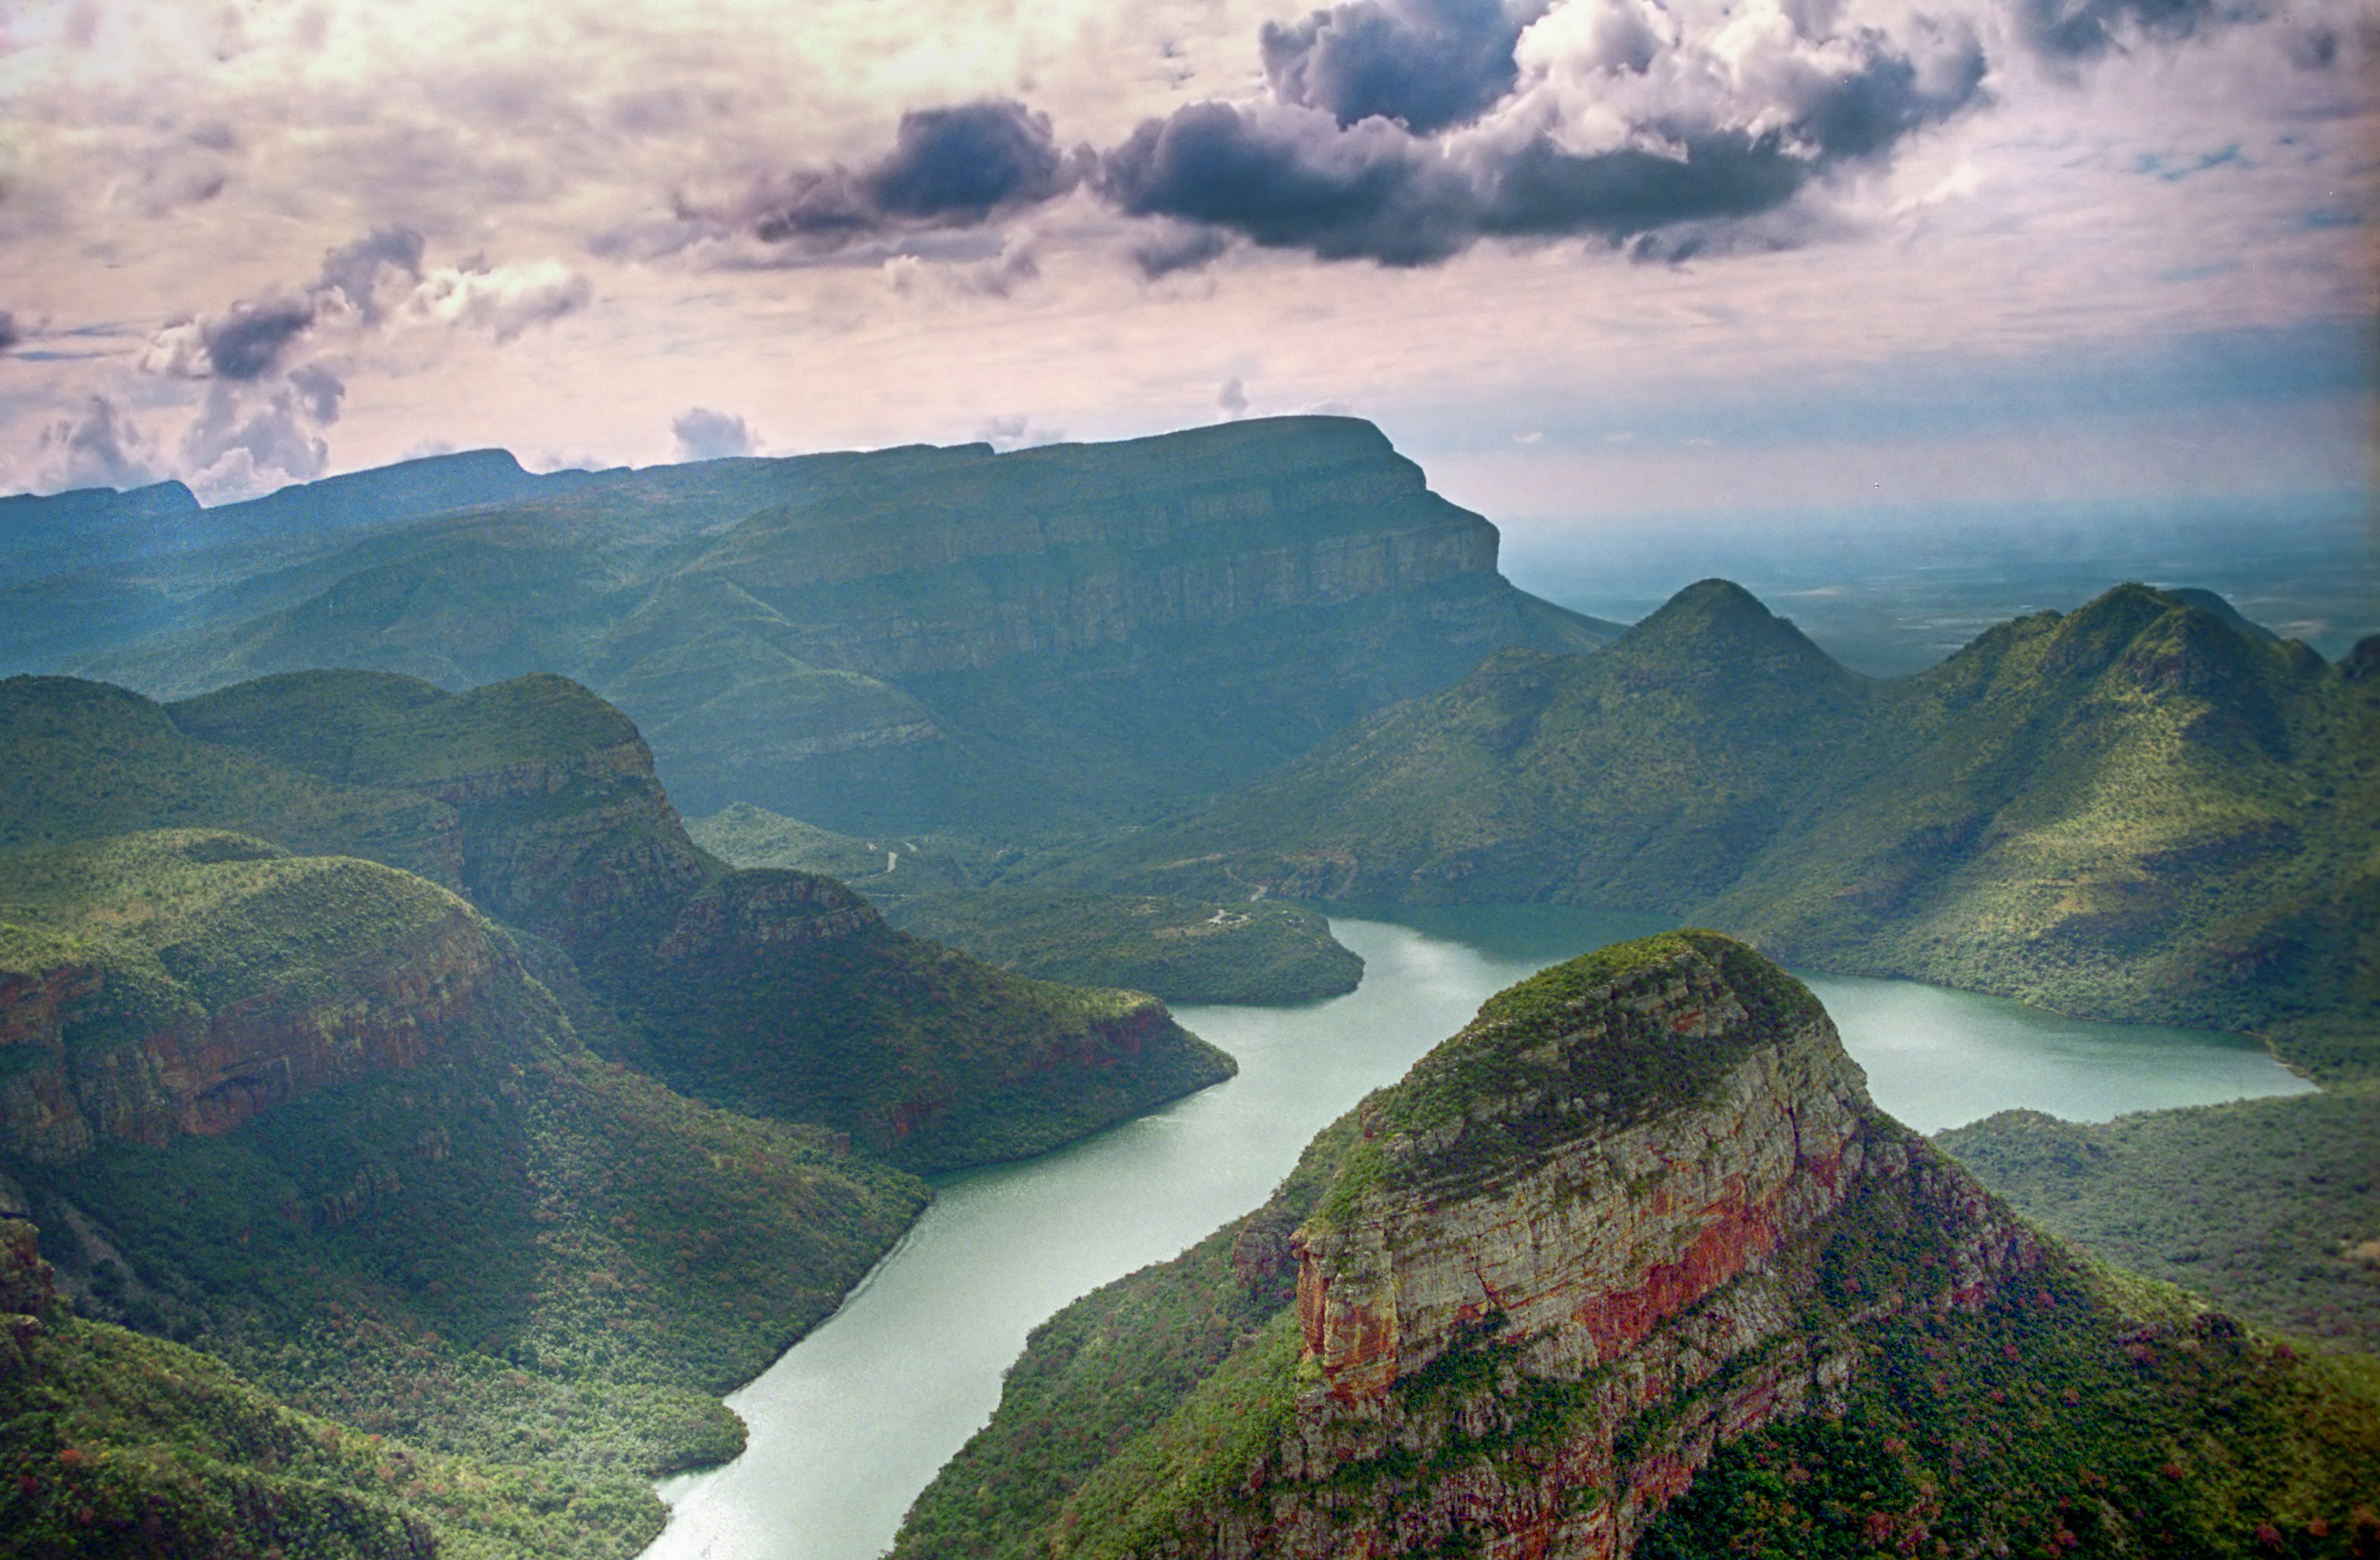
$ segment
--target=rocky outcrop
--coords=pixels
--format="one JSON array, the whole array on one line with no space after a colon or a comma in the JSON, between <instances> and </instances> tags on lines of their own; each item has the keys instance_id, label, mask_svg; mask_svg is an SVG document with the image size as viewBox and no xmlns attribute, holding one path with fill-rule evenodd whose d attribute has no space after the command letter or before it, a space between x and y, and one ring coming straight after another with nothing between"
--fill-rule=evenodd
<instances>
[{"instance_id":1,"label":"rocky outcrop","mask_svg":"<svg viewBox=\"0 0 2380 1560\"><path fill-rule=\"evenodd\" d=\"M222 1001L208 1005L140 966L136 953L117 945L0 976L0 1061L9 1069L0 1087L0 1151L42 1164L75 1160L105 1139L161 1145L179 1137L218 1135L310 1091L372 1073L412 1066L450 1047L486 1006L495 987L525 981L517 962L468 904L422 884L413 891L438 900L434 913L417 916L366 951L317 960L299 958Z\"/></svg>"},{"instance_id":2,"label":"rocky outcrop","mask_svg":"<svg viewBox=\"0 0 2380 1560\"><path fill-rule=\"evenodd\" d=\"M1296 1371L1274 1390L1281 1429L1242 1467L1201 1469L1206 1489L1130 1550L1170 1554L1323 1556L1436 1554L1457 1542L1489 1557L1622 1557L1720 1444L1778 1420L1839 1407L1864 1360L1855 1322L1975 1309L2043 1259L2034 1237L1963 1173L1873 1108L1825 1013L1799 985L1742 945L1707 932L1660 937L1561 966L1489 1003L1475 1024L1362 1108L1360 1141L1318 1211L1296 1234ZM1899 1254L1861 1273L1842 1268L1843 1250L1880 1239ZM1233 1263L1259 1271L1276 1257L1250 1225Z\"/></svg>"}]
</instances>

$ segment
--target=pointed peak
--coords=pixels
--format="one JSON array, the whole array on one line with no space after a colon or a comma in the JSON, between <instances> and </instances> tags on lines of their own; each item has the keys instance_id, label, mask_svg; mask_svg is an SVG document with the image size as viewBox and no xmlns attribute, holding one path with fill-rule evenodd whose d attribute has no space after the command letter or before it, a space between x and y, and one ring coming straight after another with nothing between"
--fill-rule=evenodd
<instances>
[{"instance_id":1,"label":"pointed peak","mask_svg":"<svg viewBox=\"0 0 2380 1560\"><path fill-rule=\"evenodd\" d=\"M1610 648L1659 661L1718 660L1778 670L1790 665L1806 672L1848 678L1853 675L1805 637L1791 621L1776 615L1742 586L1722 579L1709 579L1686 587L1653 614L1633 627Z\"/></svg>"}]
</instances>

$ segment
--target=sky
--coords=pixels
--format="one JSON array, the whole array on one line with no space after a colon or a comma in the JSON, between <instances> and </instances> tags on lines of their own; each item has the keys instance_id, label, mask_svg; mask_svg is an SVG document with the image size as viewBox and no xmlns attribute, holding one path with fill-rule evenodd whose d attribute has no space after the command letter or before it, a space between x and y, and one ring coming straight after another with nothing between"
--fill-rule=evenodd
<instances>
[{"instance_id":1,"label":"sky","mask_svg":"<svg viewBox=\"0 0 2380 1560\"><path fill-rule=\"evenodd\" d=\"M2380 191L2380 4L2373 0L1358 0L1319 10L1260 0L843 0L484 6L437 0L16 1L0 10L0 493L182 480L210 504L429 452L503 445L537 469L984 439L999 446L1140 435L1235 417L1333 410L1374 419L1449 496L1521 528L1765 510L2372 493L2375 418L2375 191Z\"/></svg>"}]
</instances>

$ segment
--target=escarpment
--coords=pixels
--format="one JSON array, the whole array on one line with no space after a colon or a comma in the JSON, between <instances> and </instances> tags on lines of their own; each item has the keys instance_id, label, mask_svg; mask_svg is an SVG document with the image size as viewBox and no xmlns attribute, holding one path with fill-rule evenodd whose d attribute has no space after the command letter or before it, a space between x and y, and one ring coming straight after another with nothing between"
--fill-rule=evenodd
<instances>
[{"instance_id":1,"label":"escarpment","mask_svg":"<svg viewBox=\"0 0 2380 1560\"><path fill-rule=\"evenodd\" d=\"M413 1067L457 1044L490 1005L526 999L526 978L507 945L466 902L413 876L357 860L289 858L259 841L200 831L167 831L15 858L4 913L36 922L0 931L0 1152L47 1164L76 1159L104 1140L162 1145L182 1136L216 1136L309 1091L379 1072ZM94 896L79 886L95 880L108 886Z\"/></svg>"},{"instance_id":2,"label":"escarpment","mask_svg":"<svg viewBox=\"0 0 2380 1560\"><path fill-rule=\"evenodd\" d=\"M548 672L583 681L636 720L679 802L700 814L743 799L838 828L907 829L1148 820L1275 767L1359 713L1452 682L1498 648L1585 649L1618 631L1521 592L1499 575L1494 526L1440 496L1376 427L1349 418L1299 417L1245 421L1111 445L888 450L532 478L490 466L477 508L460 502L455 479L390 486L422 494L420 511L384 513L369 538L355 536L331 486L275 495L283 515L320 507L318 526L283 536L308 555L206 614L162 608L164 623L61 665L168 696L312 666L372 667L463 689ZM255 506L228 506L218 523L266 518Z\"/></svg>"},{"instance_id":3,"label":"escarpment","mask_svg":"<svg viewBox=\"0 0 2380 1560\"><path fill-rule=\"evenodd\" d=\"M0 1133L24 1153L71 1158L102 1138L220 1131L322 1083L418 1062L471 1013L486 979L520 983L523 957L591 1046L683 1089L762 1115L824 1125L915 1168L943 1168L1036 1152L1232 1074L1231 1059L1181 1029L1152 997L1026 981L896 931L842 884L797 871L733 871L694 845L656 774L650 748L625 713L566 678L531 675L455 695L417 679L362 671L280 674L162 708L126 691L52 677L0 684L0 719L59 731L58 741L12 754L24 786L0 799L0 842L81 839L37 872L13 857L14 884L51 875L46 903L15 907L0 882L0 919L29 938L133 918L156 934L116 965L94 965L86 949L50 945L1 970L0 1011L54 1024L51 1062L0 1073ZM231 850L281 860L241 867L208 845L188 860L115 829L168 821L248 830L285 825L315 849L424 869L448 888L337 856L290 858L253 838ZM99 807L71 807L92 751L118 754ZM328 954L320 928L335 916L361 940ZM391 921L395 903L440 908L419 926ZM395 897L348 902L371 871ZM64 1013L68 1002L96 1003L97 1018ZM512 935L490 945L480 915ZM234 888L263 873L260 897Z\"/></svg>"},{"instance_id":4,"label":"escarpment","mask_svg":"<svg viewBox=\"0 0 2380 1560\"><path fill-rule=\"evenodd\" d=\"M1963 1176L1876 1111L1816 1000L1747 948L1714 934L1685 932L1561 965L1489 1002L1474 1023L1358 1111L1359 1139L1318 1209L1298 1232L1293 1366L1274 1386L1279 1430L1241 1468L1203 1469L1208 1489L1163 1513L1165 1495L1135 1503L1128 1524L1156 1551L1288 1555L1424 1553L1468 1536L1497 1555L1623 1556L1718 1444L1776 1420L1837 1408L1864 1355L1855 1337L1807 1324L1828 1250L1848 1229L1887 1220L1925 1251L1910 1281L1864 1295L1859 1310L1875 1314L1971 1309L2041 1260L2036 1241Z\"/></svg>"}]
</instances>

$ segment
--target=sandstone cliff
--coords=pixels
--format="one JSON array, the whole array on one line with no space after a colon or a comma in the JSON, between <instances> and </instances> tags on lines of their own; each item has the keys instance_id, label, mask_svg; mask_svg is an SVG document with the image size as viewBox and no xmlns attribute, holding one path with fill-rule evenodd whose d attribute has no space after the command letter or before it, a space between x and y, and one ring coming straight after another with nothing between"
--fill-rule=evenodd
<instances>
[{"instance_id":1,"label":"sandstone cliff","mask_svg":"<svg viewBox=\"0 0 2380 1560\"><path fill-rule=\"evenodd\" d=\"M12 858L0 918L33 923L0 927L0 1152L50 1164L75 1159L104 1139L161 1145L181 1135L216 1136L302 1093L376 1072L414 1066L452 1045L504 986L516 995L527 981L508 945L463 900L408 874L358 860L292 858L262 842L209 831L164 831Z\"/></svg>"},{"instance_id":2,"label":"sandstone cliff","mask_svg":"<svg viewBox=\"0 0 2380 1560\"><path fill-rule=\"evenodd\" d=\"M1823 1249L1851 1205L1887 1201L1923 1228L1934 1257L1921 1283L1872 1296L1876 1310L1967 1309L2040 1259L2034 1239L1961 1174L1876 1113L1815 1000L1745 948L1707 933L1681 933L1588 957L1512 990L1358 1114L1360 1137L1330 1193L1296 1236L1295 1363L1273 1436L1212 1495L1192 1495L1154 1523L1168 1488L1134 1503L1128 1525L1164 1551L1312 1556L1420 1553L1468 1538L1491 1555L1623 1556L1724 1438L1835 1405L1861 1359L1855 1343L1803 1326Z\"/></svg>"},{"instance_id":3,"label":"sandstone cliff","mask_svg":"<svg viewBox=\"0 0 2380 1560\"><path fill-rule=\"evenodd\" d=\"M900 1557L1484 1555L1504 1560L1730 1553L1993 1554L2021 1538L2087 1531L2107 1554L2248 1554L2260 1521L2348 1534L2358 1484L2380 1469L2380 1409L2354 1375L2316 1369L2176 1299L2143 1298L2044 1241L1954 1164L1874 1109L1821 1007L1796 981L1727 937L1686 931L1559 965L1488 1002L1473 1023L1319 1139L1271 1203L1178 1260L1089 1298L1038 1333L993 1420L918 1504L895 1552ZM2187 1469L2254 1466L2207 1494Z\"/></svg>"},{"instance_id":4,"label":"sandstone cliff","mask_svg":"<svg viewBox=\"0 0 2380 1560\"><path fill-rule=\"evenodd\" d=\"M1154 998L1027 981L893 930L851 890L810 873L733 871L694 846L656 774L650 750L625 713L566 678L533 675L457 694L384 673L322 672L279 675L162 708L124 691L50 677L0 683L0 723L55 736L1 754L18 784L0 797L0 845L95 834L114 837L14 858L0 900L10 959L0 967L0 1014L22 1046L0 1047L0 1147L55 1159L82 1152L95 1133L151 1142L177 1131L218 1131L322 1083L419 1061L471 1017L488 980L520 983L519 957L565 1005L585 1042L683 1089L779 1118L821 1123L915 1168L944 1168L1036 1152L1231 1074L1231 1060L1178 1027ZM317 849L413 866L454 889L349 859L289 858L261 843L152 832L164 822L287 828ZM124 945L103 958L75 943L88 926ZM94 754L112 761L104 785L89 780ZM491 945L481 916L517 935Z\"/></svg>"}]
</instances>

